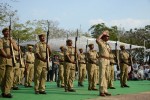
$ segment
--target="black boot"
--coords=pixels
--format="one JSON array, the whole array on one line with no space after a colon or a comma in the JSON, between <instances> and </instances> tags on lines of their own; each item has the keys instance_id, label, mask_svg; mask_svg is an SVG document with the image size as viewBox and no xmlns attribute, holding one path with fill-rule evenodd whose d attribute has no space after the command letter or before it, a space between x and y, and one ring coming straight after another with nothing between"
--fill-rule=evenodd
<instances>
[{"instance_id":1,"label":"black boot","mask_svg":"<svg viewBox=\"0 0 150 100\"><path fill-rule=\"evenodd\" d=\"M3 94L2 97L7 98L12 98L13 97L10 93L8 94Z\"/></svg>"}]
</instances>

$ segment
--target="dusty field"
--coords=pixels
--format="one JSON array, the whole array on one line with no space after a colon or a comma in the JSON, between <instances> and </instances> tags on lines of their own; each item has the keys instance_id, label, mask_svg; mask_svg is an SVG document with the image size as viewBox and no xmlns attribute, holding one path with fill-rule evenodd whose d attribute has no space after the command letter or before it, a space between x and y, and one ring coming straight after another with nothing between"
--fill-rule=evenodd
<instances>
[{"instance_id":1,"label":"dusty field","mask_svg":"<svg viewBox=\"0 0 150 100\"><path fill-rule=\"evenodd\" d=\"M144 93L132 94L120 95L108 97L100 97L93 99L87 99L90 100L150 100L150 92L142 92Z\"/></svg>"}]
</instances>

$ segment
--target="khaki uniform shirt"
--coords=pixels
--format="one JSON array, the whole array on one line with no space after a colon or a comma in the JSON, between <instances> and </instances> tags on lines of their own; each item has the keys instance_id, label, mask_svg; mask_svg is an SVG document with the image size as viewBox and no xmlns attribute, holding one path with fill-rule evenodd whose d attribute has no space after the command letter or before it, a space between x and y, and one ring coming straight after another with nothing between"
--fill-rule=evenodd
<instances>
[{"instance_id":1,"label":"khaki uniform shirt","mask_svg":"<svg viewBox=\"0 0 150 100\"><path fill-rule=\"evenodd\" d=\"M3 38L0 39L0 49L3 49L7 55L11 55L10 48L10 42L8 38L3 37ZM2 59L1 63L6 65L13 66L11 57L10 59L2 57L1 61ZM17 45L15 41L15 40L12 39L13 44L16 44L17 47ZM14 49L13 53L15 51Z\"/></svg>"},{"instance_id":2,"label":"khaki uniform shirt","mask_svg":"<svg viewBox=\"0 0 150 100\"><path fill-rule=\"evenodd\" d=\"M112 53L110 53L110 64L115 64L116 63L115 60L115 55Z\"/></svg>"},{"instance_id":3,"label":"khaki uniform shirt","mask_svg":"<svg viewBox=\"0 0 150 100\"><path fill-rule=\"evenodd\" d=\"M59 62L62 64L63 63L64 59L64 52L59 52L59 58L62 62Z\"/></svg>"},{"instance_id":4,"label":"khaki uniform shirt","mask_svg":"<svg viewBox=\"0 0 150 100\"><path fill-rule=\"evenodd\" d=\"M125 63L129 63L129 53L126 52L128 51L120 51L120 62Z\"/></svg>"},{"instance_id":5,"label":"khaki uniform shirt","mask_svg":"<svg viewBox=\"0 0 150 100\"><path fill-rule=\"evenodd\" d=\"M75 48L71 46L67 46L66 49L65 55L69 56L72 61L76 60L75 59ZM65 61L67 62L71 62L66 58L65 56Z\"/></svg>"},{"instance_id":6,"label":"khaki uniform shirt","mask_svg":"<svg viewBox=\"0 0 150 100\"><path fill-rule=\"evenodd\" d=\"M89 50L88 53L88 57L87 55L88 59L88 62L91 63L97 64L98 60L97 58L99 57L99 56L96 50Z\"/></svg>"},{"instance_id":7,"label":"khaki uniform shirt","mask_svg":"<svg viewBox=\"0 0 150 100\"><path fill-rule=\"evenodd\" d=\"M78 59L79 63L85 63L86 62L85 59L85 54L84 53L80 53L78 56Z\"/></svg>"},{"instance_id":8,"label":"khaki uniform shirt","mask_svg":"<svg viewBox=\"0 0 150 100\"><path fill-rule=\"evenodd\" d=\"M35 44L35 53L39 54L41 58L46 59L46 43L44 42L39 42ZM45 64L47 63L40 60L37 58L35 58L35 64L42 67L46 67L47 65Z\"/></svg>"},{"instance_id":9,"label":"khaki uniform shirt","mask_svg":"<svg viewBox=\"0 0 150 100\"><path fill-rule=\"evenodd\" d=\"M97 43L99 48L99 54L100 58L101 56L108 57L109 59L110 55L110 49L106 42L100 39Z\"/></svg>"},{"instance_id":10,"label":"khaki uniform shirt","mask_svg":"<svg viewBox=\"0 0 150 100\"><path fill-rule=\"evenodd\" d=\"M29 51L25 53L25 59L26 63L34 63L35 57L33 52L29 52Z\"/></svg>"}]
</instances>

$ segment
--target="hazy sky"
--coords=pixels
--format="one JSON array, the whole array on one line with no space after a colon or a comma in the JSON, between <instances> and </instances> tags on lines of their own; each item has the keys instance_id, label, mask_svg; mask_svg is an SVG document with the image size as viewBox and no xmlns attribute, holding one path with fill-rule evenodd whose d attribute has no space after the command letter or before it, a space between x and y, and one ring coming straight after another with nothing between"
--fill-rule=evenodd
<instances>
[{"instance_id":1,"label":"hazy sky","mask_svg":"<svg viewBox=\"0 0 150 100\"><path fill-rule=\"evenodd\" d=\"M80 28L80 24L83 31L88 31L91 25L98 23L102 23L103 22L110 26L114 25L118 25L120 27L124 27L127 29L137 27L143 27L146 25L150 24L150 0L16 0L19 2L12 2L9 0L1 0L0 2L7 2L12 6L14 10L18 10L18 15L20 19L21 22L24 22L28 20L41 19L43 19L48 20L46 19L54 20L59 22L59 27L67 29L75 29Z\"/></svg>"}]
</instances>

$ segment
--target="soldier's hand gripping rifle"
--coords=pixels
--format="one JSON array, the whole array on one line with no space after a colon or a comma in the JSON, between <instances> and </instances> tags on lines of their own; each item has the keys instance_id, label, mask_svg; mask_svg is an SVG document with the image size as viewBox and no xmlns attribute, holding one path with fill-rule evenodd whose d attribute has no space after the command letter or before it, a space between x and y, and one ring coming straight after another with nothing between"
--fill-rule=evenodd
<instances>
[{"instance_id":1,"label":"soldier's hand gripping rifle","mask_svg":"<svg viewBox=\"0 0 150 100\"><path fill-rule=\"evenodd\" d=\"M78 71L78 65L77 52L77 45L78 33L78 28L77 30L77 34L75 38L75 59L76 71Z\"/></svg>"},{"instance_id":2,"label":"soldier's hand gripping rifle","mask_svg":"<svg viewBox=\"0 0 150 100\"><path fill-rule=\"evenodd\" d=\"M10 17L10 21L9 30L9 34L10 46L10 53L12 57L12 63L13 67L14 67L16 63L14 51L12 42L11 31L11 15Z\"/></svg>"},{"instance_id":3,"label":"soldier's hand gripping rifle","mask_svg":"<svg viewBox=\"0 0 150 100\"><path fill-rule=\"evenodd\" d=\"M49 61L49 57L50 59L49 54L50 56L49 51L48 45L49 37L49 22L47 20L48 26L47 36L46 43L46 65L48 72L49 70L49 66L50 68Z\"/></svg>"}]
</instances>

